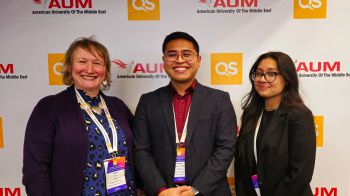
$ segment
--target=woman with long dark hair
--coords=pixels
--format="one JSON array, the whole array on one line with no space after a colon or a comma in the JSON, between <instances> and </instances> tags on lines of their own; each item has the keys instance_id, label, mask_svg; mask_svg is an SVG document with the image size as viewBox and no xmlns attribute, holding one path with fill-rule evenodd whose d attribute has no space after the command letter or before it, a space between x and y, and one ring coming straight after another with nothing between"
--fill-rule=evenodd
<instances>
[{"instance_id":1,"label":"woman with long dark hair","mask_svg":"<svg viewBox=\"0 0 350 196\"><path fill-rule=\"evenodd\" d=\"M242 103L243 112L242 119L242 124L238 139L235 163L235 174L236 196L309 196L313 195L309 184L312 178L315 163L316 143L315 127L312 113L304 104L299 93L299 87L296 69L292 60L288 55L281 52L268 52L260 56L253 65L249 73L250 81L252 85L251 91L243 98Z\"/></svg>"}]
</instances>

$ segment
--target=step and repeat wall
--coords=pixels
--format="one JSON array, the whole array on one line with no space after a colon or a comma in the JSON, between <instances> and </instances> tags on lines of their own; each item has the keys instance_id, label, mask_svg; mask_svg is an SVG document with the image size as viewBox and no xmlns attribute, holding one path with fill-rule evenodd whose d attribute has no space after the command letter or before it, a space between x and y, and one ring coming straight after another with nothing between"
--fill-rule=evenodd
<instances>
[{"instance_id":1,"label":"step and repeat wall","mask_svg":"<svg viewBox=\"0 0 350 196\"><path fill-rule=\"evenodd\" d=\"M251 88L248 77L249 68L259 55L268 51L282 51L290 55L294 60L301 85L300 90L306 104L313 111L317 133L317 159L312 184L314 195L334 195L345 196L350 195L350 113L350 49L350 22L350 1L342 0L178 0L45 0L10 1L1 0L0 5L0 166L0 196L15 195L27 195L21 182L22 174L23 143L26 124L34 107L42 97L60 92L67 87L62 84L61 69L65 51L76 38L84 36L92 36L109 49L112 65L112 85L107 94L122 98L134 113L141 93L149 92L169 83L169 79L163 69L161 46L165 36L174 31L184 31L194 36L199 43L202 57L202 64L196 78L203 84L229 92L238 118L242 115L241 99ZM234 185L232 164L227 175L232 186Z\"/></svg>"}]
</instances>

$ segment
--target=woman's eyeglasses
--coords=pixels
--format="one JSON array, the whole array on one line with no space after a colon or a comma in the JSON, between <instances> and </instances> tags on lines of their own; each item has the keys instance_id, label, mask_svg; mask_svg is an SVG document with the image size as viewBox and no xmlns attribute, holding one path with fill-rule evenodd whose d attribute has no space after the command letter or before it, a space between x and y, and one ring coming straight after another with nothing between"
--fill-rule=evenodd
<instances>
[{"instance_id":1,"label":"woman's eyeglasses","mask_svg":"<svg viewBox=\"0 0 350 196\"><path fill-rule=\"evenodd\" d=\"M266 82L271 83L275 81L277 77L277 75L282 74L279 72L268 72L264 73L260 72L253 72L251 75L251 79L254 81L260 81L262 78L263 77L265 78Z\"/></svg>"}]
</instances>

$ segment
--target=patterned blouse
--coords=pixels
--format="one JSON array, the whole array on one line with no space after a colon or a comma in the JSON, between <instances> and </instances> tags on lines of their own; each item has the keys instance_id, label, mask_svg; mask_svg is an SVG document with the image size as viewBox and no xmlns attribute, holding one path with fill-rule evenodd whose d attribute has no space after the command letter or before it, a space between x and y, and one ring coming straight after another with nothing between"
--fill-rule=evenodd
<instances>
[{"instance_id":1,"label":"patterned blouse","mask_svg":"<svg viewBox=\"0 0 350 196\"><path fill-rule=\"evenodd\" d=\"M87 155L86 165L84 171L84 180L82 192L82 196L98 196L107 195L103 160L107 159L112 158L108 152L104 138L101 132L97 126L84 109L81 109L86 126L86 130L88 134L89 144ZM136 195L136 187L134 181L134 177L131 168L130 164L128 162L128 150L126 142L126 138L124 132L117 121L114 118L113 121L117 131L118 141L118 156L122 156L126 157L126 162L125 166L126 168L125 173L127 188L111 194L109 195L117 196L125 196ZM111 142L112 140L112 132L110 127L106 116L103 110L101 108L100 110L92 109L96 117L105 129L109 136ZM82 90L78 90L83 99L92 107L100 106L99 105L101 101L99 96L92 98L86 95Z\"/></svg>"}]
</instances>

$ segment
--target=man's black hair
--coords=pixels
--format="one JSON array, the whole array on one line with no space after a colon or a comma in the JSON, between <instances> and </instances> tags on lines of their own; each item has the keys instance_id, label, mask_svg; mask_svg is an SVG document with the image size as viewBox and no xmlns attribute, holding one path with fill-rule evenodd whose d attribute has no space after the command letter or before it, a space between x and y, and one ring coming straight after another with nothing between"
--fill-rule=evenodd
<instances>
[{"instance_id":1,"label":"man's black hair","mask_svg":"<svg viewBox=\"0 0 350 196\"><path fill-rule=\"evenodd\" d=\"M178 31L170 34L165 37L162 47L162 51L164 54L167 45L170 41L178 39L183 39L188 41L192 43L195 50L199 55L199 46L197 41L190 35L187 33Z\"/></svg>"}]
</instances>

